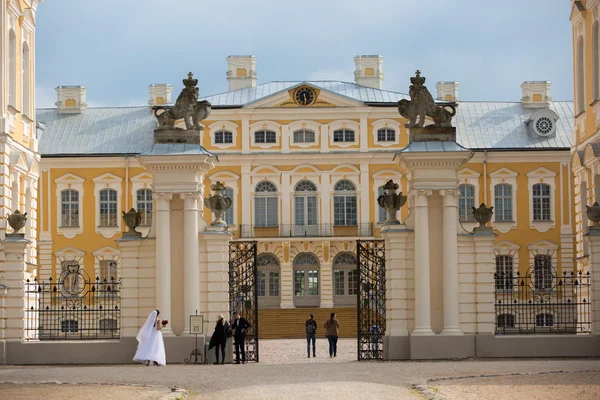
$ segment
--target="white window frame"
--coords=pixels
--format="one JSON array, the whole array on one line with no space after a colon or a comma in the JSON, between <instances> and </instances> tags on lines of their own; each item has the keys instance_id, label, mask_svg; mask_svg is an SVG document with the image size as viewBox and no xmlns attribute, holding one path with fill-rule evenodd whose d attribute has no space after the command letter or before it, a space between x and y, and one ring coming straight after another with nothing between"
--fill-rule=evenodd
<instances>
[{"instance_id":1,"label":"white window frame","mask_svg":"<svg viewBox=\"0 0 600 400\"><path fill-rule=\"evenodd\" d=\"M306 234L310 236L318 236L320 216L320 204L319 187L317 183L310 179L298 179L293 186L294 190L291 194L292 202L292 207L291 212L293 229L292 234L295 236L303 236ZM303 220L301 226L296 219L296 200L301 197L304 198L304 218L307 219L308 208L306 198L309 197L315 197L316 203L315 216L316 220L315 224L311 225L305 224ZM309 182L315 187L315 191L296 191L296 186L303 181Z\"/></svg>"},{"instance_id":2,"label":"white window frame","mask_svg":"<svg viewBox=\"0 0 600 400\"><path fill-rule=\"evenodd\" d=\"M282 127L283 137L282 143L285 149L286 144L295 148L300 148L304 149L309 148L319 148L321 144L321 124L311 120L299 120L291 123ZM315 142L311 143L298 143L294 142L294 132L299 130L309 130L314 132L315 136Z\"/></svg>"},{"instance_id":3,"label":"white window frame","mask_svg":"<svg viewBox=\"0 0 600 400\"><path fill-rule=\"evenodd\" d=\"M262 253L257 255L257 271L265 272L265 296L257 296L259 304L259 309L270 308L279 308L281 296L282 287L281 280L281 263L279 259L276 254L272 253ZM278 273L278 296L270 296L270 286L271 278L268 273L275 271ZM277 265L269 265L263 266L259 264L260 258L263 254L267 254L274 257L278 261Z\"/></svg>"},{"instance_id":4,"label":"white window frame","mask_svg":"<svg viewBox=\"0 0 600 400\"><path fill-rule=\"evenodd\" d=\"M142 201L143 203L150 204L150 224L145 224L144 218L142 218L142 223L140 226L144 227L148 227L152 225L152 223L154 215L154 202L152 198L153 194L152 188L144 187L143 188L139 188L135 193L135 198L134 202L136 211L141 212L139 206L140 200L138 199L138 195L140 191L149 191L150 193L150 197L148 200L147 198Z\"/></svg>"},{"instance_id":5,"label":"white window frame","mask_svg":"<svg viewBox=\"0 0 600 400\"><path fill-rule=\"evenodd\" d=\"M83 265L84 257L86 252L74 247L69 246L58 250L54 252L55 260L55 271L57 280L61 273L62 261L73 261L79 264L79 266L84 270L84 263Z\"/></svg>"},{"instance_id":6,"label":"white window frame","mask_svg":"<svg viewBox=\"0 0 600 400\"><path fill-rule=\"evenodd\" d=\"M349 294L349 278L348 271L354 270L358 274L358 270L356 265L350 264L341 264L337 265L335 264L336 258L345 253L352 254L356 260L356 254L347 251L343 251L335 255L333 259L331 268L332 274L332 279L331 283L332 289L332 295L334 306L356 306L356 299L357 293ZM336 292L335 270L340 270L344 271L344 295L337 295ZM358 290L358 275L357 277L357 286L356 290Z\"/></svg>"},{"instance_id":7,"label":"white window frame","mask_svg":"<svg viewBox=\"0 0 600 400\"><path fill-rule=\"evenodd\" d=\"M372 190L373 196L372 203L375 209L374 219L377 225L383 225L383 221L379 222L379 211L381 208L377 202L379 195L378 193L379 187L384 186L387 181L392 180L396 183L400 185L400 187L397 192L403 191L402 188L402 178L403 176L400 172L392 170L383 170L376 173L372 176L373 180L373 185ZM399 220L401 217L400 215L401 211L399 209L398 215ZM386 217L387 220L387 213L385 213Z\"/></svg>"},{"instance_id":8,"label":"white window frame","mask_svg":"<svg viewBox=\"0 0 600 400\"><path fill-rule=\"evenodd\" d=\"M512 186L512 221L495 221L495 215L492 219L492 227L497 229L501 232L504 233L517 228L517 188L518 190L517 181L518 173L507 168L503 167L489 174L491 188L492 206L495 206L496 201L495 188L497 184L508 184Z\"/></svg>"},{"instance_id":9,"label":"white window frame","mask_svg":"<svg viewBox=\"0 0 600 400\"><path fill-rule=\"evenodd\" d=\"M528 191L529 213L530 228L541 232L545 232L555 227L556 223L555 208L556 210L556 177L557 173L549 170L543 167L541 167L527 173L528 181ZM533 221L533 186L539 183L549 184L550 188L550 221Z\"/></svg>"},{"instance_id":10,"label":"white window frame","mask_svg":"<svg viewBox=\"0 0 600 400\"><path fill-rule=\"evenodd\" d=\"M292 262L293 267L292 282L292 292L294 305L298 307L310 306L317 307L320 305L320 300L323 287L321 268L318 256L311 252L300 252L294 258L294 262ZM295 285L296 270L300 270L304 271L304 281L305 285L304 290L305 292L303 296L296 296ZM312 254L316 259L318 264L312 265L295 265L296 258L305 253ZM315 270L317 271L317 287L318 295L309 295L308 292L309 278L308 273Z\"/></svg>"},{"instance_id":11,"label":"white window frame","mask_svg":"<svg viewBox=\"0 0 600 400\"><path fill-rule=\"evenodd\" d=\"M223 183L225 187L232 189L233 193L232 198L232 204L231 208L233 211L233 225L228 225L228 231L237 231L239 226L238 217L238 208L241 201L248 201L248 199L242 199L238 187L238 183L240 176L231 172L221 171L223 172L217 172L207 177L210 182L213 183L218 181ZM269 179L272 183L273 183L273 180Z\"/></svg>"},{"instance_id":12,"label":"white window frame","mask_svg":"<svg viewBox=\"0 0 600 400\"><path fill-rule=\"evenodd\" d=\"M361 223L360 218L360 206L358 186L350 179L346 178L342 178L335 181L332 186L333 190L332 205L332 217L333 227L337 226L341 227L348 226L350 227L355 226L360 226ZM356 201L356 225L351 225L347 224L348 216L347 214L346 203L344 203L344 225L337 225L335 219L336 215L335 211L335 197L341 197L345 198L350 197L355 197ZM355 189L354 191L336 191L335 188L339 182L345 180L350 182L354 185Z\"/></svg>"},{"instance_id":13,"label":"white window frame","mask_svg":"<svg viewBox=\"0 0 600 400\"><path fill-rule=\"evenodd\" d=\"M535 243L530 244L527 246L529 251L529 265L533 267L536 254L546 254L551 255L552 259L552 265L558 269L558 253L559 245L558 245L546 240L542 240Z\"/></svg>"},{"instance_id":14,"label":"white window frame","mask_svg":"<svg viewBox=\"0 0 600 400\"><path fill-rule=\"evenodd\" d=\"M516 277L519 270L519 251L521 246L515 243L508 241L503 241L494 245L493 250L494 256L512 256L513 262L513 272L512 270L513 277ZM518 285L513 285L513 290L516 291L518 290ZM505 292L505 290L497 289L495 290ZM494 287L496 287L495 284L494 282Z\"/></svg>"},{"instance_id":15,"label":"white window frame","mask_svg":"<svg viewBox=\"0 0 600 400\"><path fill-rule=\"evenodd\" d=\"M252 195L254 200L253 209L253 224L254 228L274 228L280 226L280 202L280 189L276 183L271 180L267 179L263 179L254 184ZM275 198L277 201L277 209L275 225L257 225L256 204L256 198ZM263 182L268 182L272 184L276 188L276 192L268 191L270 192L256 192L256 187ZM264 220L267 222L267 219Z\"/></svg>"},{"instance_id":16,"label":"white window frame","mask_svg":"<svg viewBox=\"0 0 600 400\"><path fill-rule=\"evenodd\" d=\"M99 277L102 281L101 273L101 269L100 265L102 261L115 261L117 264L117 273L114 277L115 281L119 279L120 275L120 264L121 254L119 250L115 248L109 246L105 246L94 251L92 253L94 257L94 261L95 277Z\"/></svg>"},{"instance_id":17,"label":"white window frame","mask_svg":"<svg viewBox=\"0 0 600 400\"><path fill-rule=\"evenodd\" d=\"M400 123L397 121L390 119L379 119L371 124L372 128L373 136L373 143L378 144L376 145L387 147L397 145L399 145L400 141L399 139L401 130ZM384 129L386 128L395 130L395 141L379 141L377 133L379 129Z\"/></svg>"},{"instance_id":18,"label":"white window frame","mask_svg":"<svg viewBox=\"0 0 600 400\"><path fill-rule=\"evenodd\" d=\"M479 206L480 202L479 194L480 190L479 179L481 174L468 168L464 168L458 172L458 177L459 181L458 184L469 184L474 186L474 200L476 209ZM457 215L457 219L459 220L459 224L468 232L472 232L475 227L479 225L476 221L460 221L459 215ZM460 191L457 187L457 205L460 195Z\"/></svg>"},{"instance_id":19,"label":"white window frame","mask_svg":"<svg viewBox=\"0 0 600 400\"><path fill-rule=\"evenodd\" d=\"M68 173L55 179L57 204L56 215L58 216L56 219L57 233L70 239L73 238L77 235L83 233L84 193L83 186L85 179L70 173ZM62 209L61 194L63 190L75 190L79 192L79 222L77 227L61 227L62 220L61 216L62 214Z\"/></svg>"},{"instance_id":20,"label":"white window frame","mask_svg":"<svg viewBox=\"0 0 600 400\"><path fill-rule=\"evenodd\" d=\"M343 148L357 145L360 141L360 123L355 121L349 120L336 120L328 125L329 129L329 146L334 148L339 147ZM335 131L340 129L348 129L354 131L354 142L334 142L333 137Z\"/></svg>"},{"instance_id":21,"label":"white window frame","mask_svg":"<svg viewBox=\"0 0 600 400\"><path fill-rule=\"evenodd\" d=\"M106 238L111 238L122 231L122 221L121 214L122 206L121 202L122 194L122 183L123 179L111 173L107 173L92 179L95 185L94 193L95 197L95 225L96 233L101 234ZM116 191L117 195L117 226L100 226L100 190L111 189Z\"/></svg>"},{"instance_id":22,"label":"white window frame","mask_svg":"<svg viewBox=\"0 0 600 400\"><path fill-rule=\"evenodd\" d=\"M148 189L153 190L152 184L153 180L152 176L147 172L143 172L130 178L131 186L131 191L129 195L131 200L130 207L135 207L137 211L137 191L141 189ZM148 236L151 226L141 226L135 229L141 233L142 233L142 236ZM155 216L154 203L153 205L153 212L152 219L154 222Z\"/></svg>"},{"instance_id":23,"label":"white window frame","mask_svg":"<svg viewBox=\"0 0 600 400\"><path fill-rule=\"evenodd\" d=\"M216 148L223 149L231 149L237 146L237 133L240 126L230 121L217 121L208 126L209 130L210 130L211 146ZM215 134L219 131L230 131L232 134L232 143L216 143L215 138L216 140Z\"/></svg>"},{"instance_id":24,"label":"white window frame","mask_svg":"<svg viewBox=\"0 0 600 400\"><path fill-rule=\"evenodd\" d=\"M262 149L270 149L279 147L281 142L281 131L282 125L277 123L273 121L259 121L250 125L251 138L251 142L252 146L258 147ZM273 131L275 132L275 143L258 143L255 141L256 137L255 133L262 130Z\"/></svg>"}]
</instances>

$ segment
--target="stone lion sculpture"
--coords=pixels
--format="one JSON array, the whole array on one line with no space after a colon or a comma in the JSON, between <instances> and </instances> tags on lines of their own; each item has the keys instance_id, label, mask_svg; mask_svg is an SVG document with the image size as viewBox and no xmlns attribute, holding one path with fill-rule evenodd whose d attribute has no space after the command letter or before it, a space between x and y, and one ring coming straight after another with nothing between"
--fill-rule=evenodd
<instances>
[{"instance_id":1,"label":"stone lion sculpture","mask_svg":"<svg viewBox=\"0 0 600 400\"><path fill-rule=\"evenodd\" d=\"M183 119L187 130L195 129L202 130L200 122L208 117L211 111L211 105L207 100L198 101L199 95L199 90L196 86L198 81L197 79L192 79L193 75L190 71L187 79L183 79L184 88L179 95L174 106L170 107L157 106L153 108L153 112L158 122L158 129L172 129L178 119Z\"/></svg>"},{"instance_id":2,"label":"stone lion sculpture","mask_svg":"<svg viewBox=\"0 0 600 400\"><path fill-rule=\"evenodd\" d=\"M452 127L451 122L452 118L456 113L456 107L452 104L446 104L440 105L436 104L431 94L424 85L425 78L420 76L420 71L416 71L416 77L411 78L412 85L410 86L409 93L411 100L402 99L398 103L398 110L401 115L409 120L405 126L406 128L423 127L425 122L425 117L430 117L434 122L433 127ZM446 107L452 108L450 112Z\"/></svg>"}]
</instances>

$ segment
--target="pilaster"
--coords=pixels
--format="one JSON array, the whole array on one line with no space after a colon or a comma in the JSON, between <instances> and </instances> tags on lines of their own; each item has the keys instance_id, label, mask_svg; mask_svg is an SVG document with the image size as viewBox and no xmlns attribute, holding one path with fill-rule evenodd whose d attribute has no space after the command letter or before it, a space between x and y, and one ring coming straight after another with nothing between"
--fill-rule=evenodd
<instances>
[{"instance_id":1,"label":"pilaster","mask_svg":"<svg viewBox=\"0 0 600 400\"><path fill-rule=\"evenodd\" d=\"M367 114L361 114L360 117L360 152L367 152L368 150L368 123Z\"/></svg>"},{"instance_id":2,"label":"pilaster","mask_svg":"<svg viewBox=\"0 0 600 400\"><path fill-rule=\"evenodd\" d=\"M295 308L293 300L293 267L291 263L287 262L283 262L280 266L281 281L280 284L280 308L285 309Z\"/></svg>"},{"instance_id":3,"label":"pilaster","mask_svg":"<svg viewBox=\"0 0 600 400\"><path fill-rule=\"evenodd\" d=\"M589 229L588 237L590 248L590 252L589 271L591 275L590 301L591 309L591 313L592 333L595 335L600 335L600 231L592 229Z\"/></svg>"},{"instance_id":4,"label":"pilaster","mask_svg":"<svg viewBox=\"0 0 600 400\"><path fill-rule=\"evenodd\" d=\"M47 279L51 276L52 272L52 250L53 240L42 240L43 233L38 243L38 247L39 251L38 260L39 265L38 270L38 278L43 280Z\"/></svg>"},{"instance_id":5,"label":"pilaster","mask_svg":"<svg viewBox=\"0 0 600 400\"><path fill-rule=\"evenodd\" d=\"M415 302L415 328L411 335L426 336L433 335L434 333L431 328L431 305L430 270L430 256L428 205L428 197L432 195L432 191L428 190L415 190L413 195L415 199Z\"/></svg>"},{"instance_id":6,"label":"pilaster","mask_svg":"<svg viewBox=\"0 0 600 400\"><path fill-rule=\"evenodd\" d=\"M27 306L27 295L25 292L25 281L28 279L33 280L33 271L29 270L25 260L28 247L30 243L28 240L21 237L12 237L8 235L2 242L6 259L0 267L0 276L4 277L3 284L7 287L7 291L4 297L4 340L20 340L26 336L25 329L26 325L34 331L37 325L37 321L31 320L26 322L26 317L24 311ZM28 299L35 302L35 299Z\"/></svg>"},{"instance_id":7,"label":"pilaster","mask_svg":"<svg viewBox=\"0 0 600 400\"><path fill-rule=\"evenodd\" d=\"M370 220L370 200L372 196L366 194L370 193L369 186L370 175L369 172L369 163L360 163L360 192L361 194L359 198L360 200L360 218L359 222L362 224L367 224ZM359 231L363 228L359 228Z\"/></svg>"},{"instance_id":8,"label":"pilaster","mask_svg":"<svg viewBox=\"0 0 600 400\"><path fill-rule=\"evenodd\" d=\"M320 266L320 278L321 284L319 285L321 290L320 297L320 308L333 308L333 292L332 275L333 275L331 262L323 262Z\"/></svg>"},{"instance_id":9,"label":"pilaster","mask_svg":"<svg viewBox=\"0 0 600 400\"><path fill-rule=\"evenodd\" d=\"M443 264L443 301L444 323L441 335L463 335L459 325L459 298L458 275L458 251L457 234L458 230L457 223L458 212L457 199L458 194L456 190L443 190L439 192L443 197L443 223L442 242Z\"/></svg>"},{"instance_id":10,"label":"pilaster","mask_svg":"<svg viewBox=\"0 0 600 400\"><path fill-rule=\"evenodd\" d=\"M291 199L290 194L291 190L290 181L290 172L282 172L282 187L281 194L282 198L281 215L282 229L290 229L289 226L291 223L290 219L291 215Z\"/></svg>"},{"instance_id":11,"label":"pilaster","mask_svg":"<svg viewBox=\"0 0 600 400\"><path fill-rule=\"evenodd\" d=\"M241 198L239 202L241 207L241 211L242 219L241 224L247 226L251 225L251 209L250 194L251 190L250 179L250 165L242 165L241 170Z\"/></svg>"}]
</instances>

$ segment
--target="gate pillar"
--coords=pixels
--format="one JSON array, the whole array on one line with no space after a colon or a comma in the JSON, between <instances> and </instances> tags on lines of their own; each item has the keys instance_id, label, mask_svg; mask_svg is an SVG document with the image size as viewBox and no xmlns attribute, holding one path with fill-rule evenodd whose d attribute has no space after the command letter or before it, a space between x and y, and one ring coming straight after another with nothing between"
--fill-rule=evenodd
<instances>
[{"instance_id":1,"label":"gate pillar","mask_svg":"<svg viewBox=\"0 0 600 400\"><path fill-rule=\"evenodd\" d=\"M590 290L591 312L591 329L593 335L600 335L600 229L588 228L588 237L590 248L590 252L589 273L591 273L591 286Z\"/></svg>"},{"instance_id":2,"label":"gate pillar","mask_svg":"<svg viewBox=\"0 0 600 400\"><path fill-rule=\"evenodd\" d=\"M414 324L414 318L409 318L409 311L414 309L414 233L403 225L394 225L393 228L382 231L382 235L385 241L386 260L386 334L383 347L385 360L391 360L410 359L410 344L408 335Z\"/></svg>"},{"instance_id":3,"label":"gate pillar","mask_svg":"<svg viewBox=\"0 0 600 400\"><path fill-rule=\"evenodd\" d=\"M200 233L201 242L204 246L204 250L206 253L206 263L200 263L202 269L206 270L208 296L207 294L207 304L203 305L207 312L207 321L205 321L205 328L208 328L207 332L211 332L210 328L216 323L218 314L223 314L228 321L232 317L228 315L229 307L229 242L233 237L232 233L228 231L208 231Z\"/></svg>"}]
</instances>

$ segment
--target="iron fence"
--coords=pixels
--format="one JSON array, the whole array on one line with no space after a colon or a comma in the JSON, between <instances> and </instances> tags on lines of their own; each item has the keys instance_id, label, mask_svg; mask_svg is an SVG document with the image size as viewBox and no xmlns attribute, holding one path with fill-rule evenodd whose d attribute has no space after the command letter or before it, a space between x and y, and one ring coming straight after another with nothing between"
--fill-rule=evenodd
<instances>
[{"instance_id":1,"label":"iron fence","mask_svg":"<svg viewBox=\"0 0 600 400\"><path fill-rule=\"evenodd\" d=\"M240 225L240 237L245 238L289 237L371 237L373 234L373 223L362 223L355 225L341 226L330 224L299 225L289 224L282 224L271 226Z\"/></svg>"},{"instance_id":2,"label":"iron fence","mask_svg":"<svg viewBox=\"0 0 600 400\"><path fill-rule=\"evenodd\" d=\"M120 301L121 281L114 278L100 280L100 278L90 279L87 273L78 265L74 264L69 266L55 281L51 277L46 281L34 279L25 281L26 302L25 317L25 340L108 340L120 338L120 326L121 306Z\"/></svg>"},{"instance_id":3,"label":"iron fence","mask_svg":"<svg viewBox=\"0 0 600 400\"><path fill-rule=\"evenodd\" d=\"M546 264L532 266L524 275L518 272L514 274L498 272L494 275L495 281L495 334L574 334L591 333L591 317L590 296L591 274L580 272L566 272L558 273L552 265Z\"/></svg>"}]
</instances>

